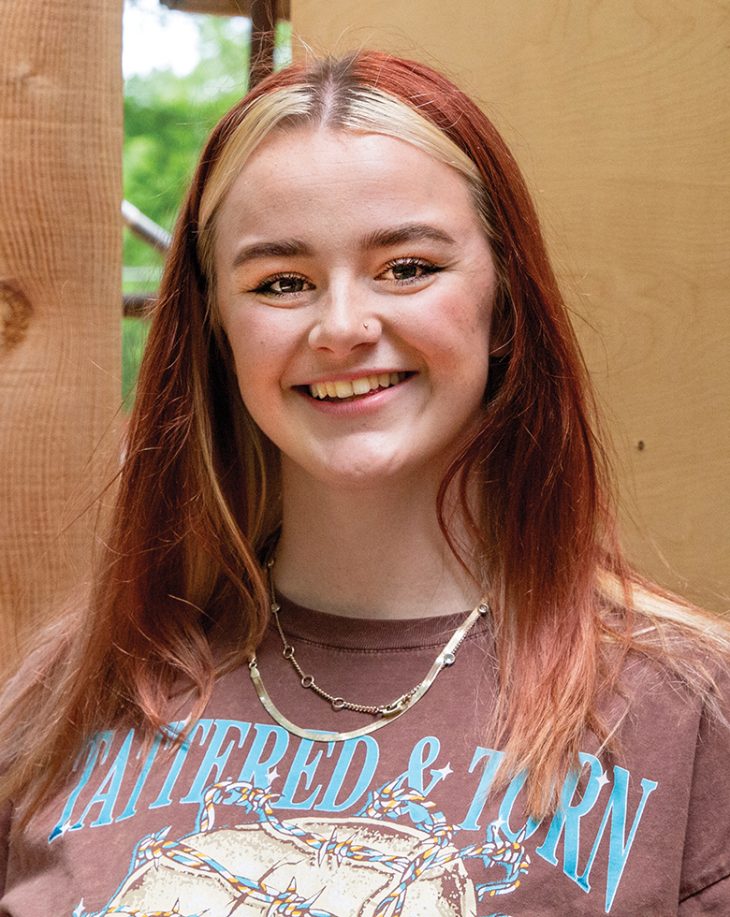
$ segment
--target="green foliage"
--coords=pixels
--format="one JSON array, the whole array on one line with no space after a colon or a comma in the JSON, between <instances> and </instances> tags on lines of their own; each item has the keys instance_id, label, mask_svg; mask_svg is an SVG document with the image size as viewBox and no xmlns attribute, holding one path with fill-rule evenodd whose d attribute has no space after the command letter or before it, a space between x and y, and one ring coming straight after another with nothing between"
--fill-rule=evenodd
<instances>
[{"instance_id":1,"label":"green foliage","mask_svg":"<svg viewBox=\"0 0 730 917\"><path fill-rule=\"evenodd\" d=\"M196 17L200 32L200 61L187 76L180 77L168 70L155 70L144 76L133 76L125 84L124 197L163 227L171 230L205 138L219 118L245 93L248 76L249 44L248 22L222 17ZM123 269L123 289L125 293L149 293L157 289L163 258L128 231L124 232ZM123 389L125 399L131 393L146 335L140 328L139 320L125 319L123 325ZM277 61L286 63L290 44L290 25L280 22L277 31Z\"/></svg>"},{"instance_id":2,"label":"green foliage","mask_svg":"<svg viewBox=\"0 0 730 917\"><path fill-rule=\"evenodd\" d=\"M125 407L131 406L134 396L134 392L139 366L142 356L150 324L143 318L124 317L122 321L122 396Z\"/></svg>"},{"instance_id":3,"label":"green foliage","mask_svg":"<svg viewBox=\"0 0 730 917\"><path fill-rule=\"evenodd\" d=\"M154 70L148 75L130 77L125 86L124 196L162 226L171 229L203 142L216 121L245 92L248 69L249 36L231 21L223 18L208 17L201 20L200 31L201 60L189 75L180 77L167 70ZM126 232L124 252L124 266L160 265L161 260L142 242Z\"/></svg>"}]
</instances>

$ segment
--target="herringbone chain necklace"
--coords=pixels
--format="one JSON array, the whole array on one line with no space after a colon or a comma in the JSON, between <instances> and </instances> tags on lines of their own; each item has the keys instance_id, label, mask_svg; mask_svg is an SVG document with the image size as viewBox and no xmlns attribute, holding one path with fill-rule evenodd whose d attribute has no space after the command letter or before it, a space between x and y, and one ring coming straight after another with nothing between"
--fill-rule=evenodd
<instances>
[{"instance_id":1,"label":"herringbone chain necklace","mask_svg":"<svg viewBox=\"0 0 730 917\"><path fill-rule=\"evenodd\" d=\"M399 717L418 702L431 686L441 670L454 664L457 651L477 619L488 614L489 606L483 597L453 634L436 658L425 678L415 686L390 703L383 705L369 705L354 703L326 691L318 685L314 676L304 672L296 658L294 646L289 642L283 630L279 617L280 606L276 600L272 569L275 561L272 557L267 563L272 615L283 646L282 654L289 662L299 678L302 687L311 691L328 702L334 710L351 710L355 712L373 715L378 719L358 729L340 733L305 729L294 724L279 711L264 686L256 656L252 655L249 662L249 673L259 698L273 719L293 734L315 741L343 741L373 732Z\"/></svg>"}]
</instances>

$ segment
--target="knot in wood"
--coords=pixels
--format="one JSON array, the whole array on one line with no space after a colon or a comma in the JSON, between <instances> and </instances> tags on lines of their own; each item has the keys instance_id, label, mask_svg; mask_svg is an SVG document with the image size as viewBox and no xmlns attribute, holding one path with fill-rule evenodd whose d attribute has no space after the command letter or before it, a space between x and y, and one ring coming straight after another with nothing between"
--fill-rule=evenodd
<instances>
[{"instance_id":1,"label":"knot in wood","mask_svg":"<svg viewBox=\"0 0 730 917\"><path fill-rule=\"evenodd\" d=\"M0 352L7 353L21 343L26 336L32 312L32 305L15 281L0 279Z\"/></svg>"}]
</instances>

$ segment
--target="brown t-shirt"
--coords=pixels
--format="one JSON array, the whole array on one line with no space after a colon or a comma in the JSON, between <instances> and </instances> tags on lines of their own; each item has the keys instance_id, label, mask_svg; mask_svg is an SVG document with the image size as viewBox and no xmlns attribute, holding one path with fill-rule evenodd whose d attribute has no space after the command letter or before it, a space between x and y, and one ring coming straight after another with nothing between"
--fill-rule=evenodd
<instances>
[{"instance_id":1,"label":"brown t-shirt","mask_svg":"<svg viewBox=\"0 0 730 917\"><path fill-rule=\"evenodd\" d=\"M486 742L483 726L494 699L495 680L488 621L480 618L448 668L419 703L378 732L345 742L311 741L291 734L264 711L245 666L220 678L206 712L180 748L144 747L133 729L119 728L98 735L76 762L68 785L22 835L13 831L10 812L0 836L0 916L5 917L88 917L105 914L205 917L285 914L306 917L419 917L439 915L535 917L612 914L616 917L730 915L730 730L709 723L698 703L645 662L628 667L625 682L632 709L621 728L622 753L613 761L595 755L595 744L587 738L580 774L571 774L562 788L562 809L539 824L524 818L521 775L498 789L494 779L501 753ZM463 615L408 621L378 622L338 618L282 602L281 620L305 672L312 672L324 689L365 705L389 702L421 680ZM308 729L345 731L371 720L363 714L335 710L300 685L272 628L259 653L260 673L277 706L290 720Z\"/></svg>"}]
</instances>

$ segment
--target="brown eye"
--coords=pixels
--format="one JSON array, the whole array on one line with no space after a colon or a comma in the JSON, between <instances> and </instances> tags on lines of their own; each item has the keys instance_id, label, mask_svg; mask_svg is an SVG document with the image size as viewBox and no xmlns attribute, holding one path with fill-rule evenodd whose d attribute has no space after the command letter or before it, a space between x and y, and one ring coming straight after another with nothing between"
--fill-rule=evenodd
<instances>
[{"instance_id":1,"label":"brown eye","mask_svg":"<svg viewBox=\"0 0 730 917\"><path fill-rule=\"evenodd\" d=\"M294 295L308 290L313 289L313 285L304 277L296 274L282 274L269 278L260 284L252 291L262 295L279 296Z\"/></svg>"},{"instance_id":2,"label":"brown eye","mask_svg":"<svg viewBox=\"0 0 730 917\"><path fill-rule=\"evenodd\" d=\"M422 265L415 263L405 263L403 264L398 264L393 266L392 271L394 278L401 281L414 279L422 275L423 269Z\"/></svg>"},{"instance_id":3,"label":"brown eye","mask_svg":"<svg viewBox=\"0 0 730 917\"><path fill-rule=\"evenodd\" d=\"M405 284L417 281L437 272L443 269L441 267L430 262L417 258L403 258L395 260L389 264L381 276L381 279L392 280L400 284Z\"/></svg>"}]
</instances>

